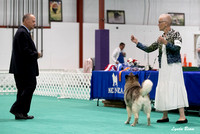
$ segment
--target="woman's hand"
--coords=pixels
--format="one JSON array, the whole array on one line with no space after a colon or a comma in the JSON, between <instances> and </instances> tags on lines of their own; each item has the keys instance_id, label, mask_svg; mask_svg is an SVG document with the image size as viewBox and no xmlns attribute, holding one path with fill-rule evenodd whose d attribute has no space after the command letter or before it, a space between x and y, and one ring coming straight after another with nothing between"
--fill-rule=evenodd
<instances>
[{"instance_id":1,"label":"woman's hand","mask_svg":"<svg viewBox=\"0 0 200 134\"><path fill-rule=\"evenodd\" d=\"M132 34L131 36L131 40L133 43L138 44L138 42L137 38L135 38Z\"/></svg>"},{"instance_id":2,"label":"woman's hand","mask_svg":"<svg viewBox=\"0 0 200 134\"><path fill-rule=\"evenodd\" d=\"M167 40L165 40L161 35L157 40L157 41L159 44L163 44L167 45Z\"/></svg>"}]
</instances>

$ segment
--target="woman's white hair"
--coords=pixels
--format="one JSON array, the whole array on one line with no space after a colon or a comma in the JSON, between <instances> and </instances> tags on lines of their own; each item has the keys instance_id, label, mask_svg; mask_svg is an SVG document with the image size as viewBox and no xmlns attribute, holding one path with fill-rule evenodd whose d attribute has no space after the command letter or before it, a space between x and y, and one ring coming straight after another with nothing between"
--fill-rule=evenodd
<instances>
[{"instance_id":1,"label":"woman's white hair","mask_svg":"<svg viewBox=\"0 0 200 134\"><path fill-rule=\"evenodd\" d=\"M170 14L162 14L158 17L161 18L165 21L169 23L167 24L171 25L172 21L172 18Z\"/></svg>"}]
</instances>

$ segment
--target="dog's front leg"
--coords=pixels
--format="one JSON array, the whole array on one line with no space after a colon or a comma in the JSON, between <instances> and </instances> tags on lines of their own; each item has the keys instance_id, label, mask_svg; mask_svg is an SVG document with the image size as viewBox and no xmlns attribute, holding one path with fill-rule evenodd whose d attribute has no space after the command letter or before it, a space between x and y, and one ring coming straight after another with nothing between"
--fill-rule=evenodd
<instances>
[{"instance_id":1,"label":"dog's front leg","mask_svg":"<svg viewBox=\"0 0 200 134\"><path fill-rule=\"evenodd\" d=\"M139 114L138 113L134 113L134 121L131 125L131 126L135 126L138 122Z\"/></svg>"},{"instance_id":2,"label":"dog's front leg","mask_svg":"<svg viewBox=\"0 0 200 134\"><path fill-rule=\"evenodd\" d=\"M127 109L128 118L126 122L125 120L125 124L129 124L131 119L131 116L132 112L130 107L128 106L126 106L126 111Z\"/></svg>"}]
</instances>

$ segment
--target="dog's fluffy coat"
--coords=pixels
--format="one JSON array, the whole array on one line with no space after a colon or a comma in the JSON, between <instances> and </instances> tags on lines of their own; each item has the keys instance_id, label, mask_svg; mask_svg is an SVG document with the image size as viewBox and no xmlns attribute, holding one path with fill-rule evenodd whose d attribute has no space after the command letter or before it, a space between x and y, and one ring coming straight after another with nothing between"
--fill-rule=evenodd
<instances>
[{"instance_id":1,"label":"dog's fluffy coat","mask_svg":"<svg viewBox=\"0 0 200 134\"><path fill-rule=\"evenodd\" d=\"M135 126L138 122L139 114L140 110L143 110L147 115L148 125L150 125L150 119L151 107L151 103L148 95L152 88L153 84L149 79L145 80L142 84L142 87L141 87L139 82L138 81L138 77L137 75L133 75L133 73L129 73L131 74L125 76L126 78L125 88L124 95L124 100L125 102L128 115L128 118L125 124L129 124L129 121L130 123L132 112L134 115L134 121L131 125L131 126Z\"/></svg>"}]
</instances>

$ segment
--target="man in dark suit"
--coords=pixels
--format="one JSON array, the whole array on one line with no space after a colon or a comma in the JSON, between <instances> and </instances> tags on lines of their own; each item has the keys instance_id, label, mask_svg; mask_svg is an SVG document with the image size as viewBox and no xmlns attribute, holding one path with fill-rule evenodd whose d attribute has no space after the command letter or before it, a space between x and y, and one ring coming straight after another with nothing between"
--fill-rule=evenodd
<instances>
[{"instance_id":1,"label":"man in dark suit","mask_svg":"<svg viewBox=\"0 0 200 134\"><path fill-rule=\"evenodd\" d=\"M17 89L17 97L15 102L12 106L10 110L11 113L15 115L15 119L32 119L35 117L33 116L28 116L28 111L29 113L32 98L34 90L35 90L37 81L36 80L36 76L40 75L39 74L37 59L41 57L41 54L37 52L37 50L33 41L31 37L30 32L34 28L36 23L35 18L35 16L31 14L27 14L23 16L23 25L21 25L14 36L12 53L10 66L9 73L15 74L14 75L14 77Z\"/></svg>"}]
</instances>

